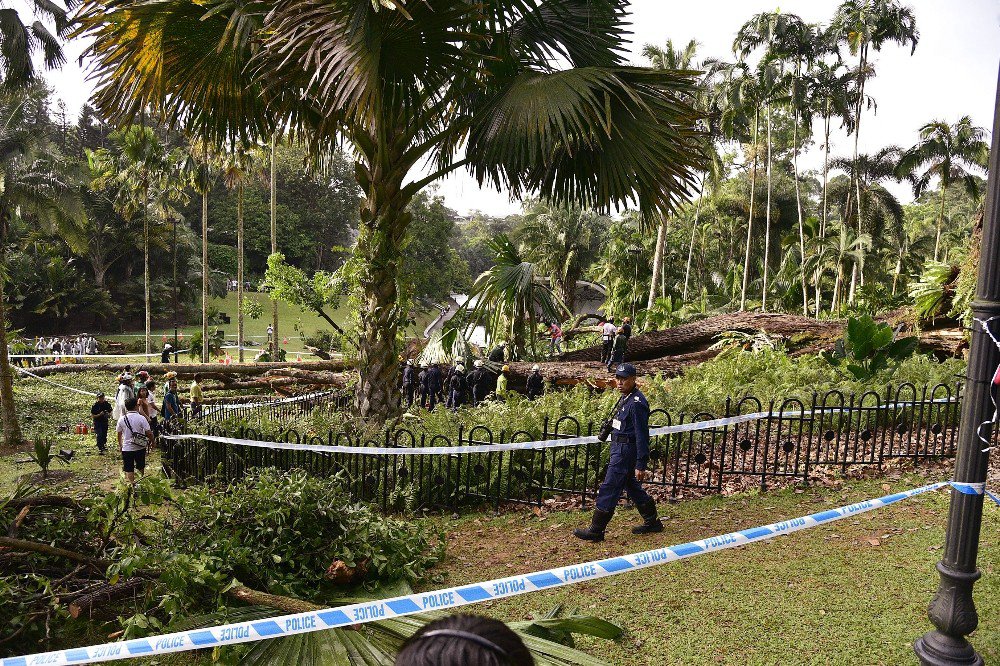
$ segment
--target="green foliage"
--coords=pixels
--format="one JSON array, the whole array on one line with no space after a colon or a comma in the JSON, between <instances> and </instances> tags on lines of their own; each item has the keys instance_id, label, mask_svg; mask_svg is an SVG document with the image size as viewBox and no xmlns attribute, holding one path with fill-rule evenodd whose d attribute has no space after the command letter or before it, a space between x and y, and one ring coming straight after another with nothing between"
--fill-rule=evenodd
<instances>
[{"instance_id":1,"label":"green foliage","mask_svg":"<svg viewBox=\"0 0 1000 666\"><path fill-rule=\"evenodd\" d=\"M420 192L411 203L408 210L412 217L407 229L399 280L405 292L411 292L417 298L426 298L438 301L447 298L449 294L465 291L471 284L468 266L455 249L449 246L449 241L455 232L457 214L446 206L442 197Z\"/></svg>"},{"instance_id":2,"label":"green foliage","mask_svg":"<svg viewBox=\"0 0 1000 666\"><path fill-rule=\"evenodd\" d=\"M36 438L33 442L33 448L29 454L29 459L37 465L41 471L43 478L47 478L50 465L55 460L59 460L67 464L67 460L57 454L53 454L54 441L49 438Z\"/></svg>"},{"instance_id":3,"label":"green foliage","mask_svg":"<svg viewBox=\"0 0 1000 666\"><path fill-rule=\"evenodd\" d=\"M208 348L209 358L213 358L222 354L222 349L225 344L225 335L223 330L218 328L213 327L209 329L209 339ZM190 358L200 360L204 343L201 330L197 330L191 337L188 353Z\"/></svg>"},{"instance_id":4,"label":"green foliage","mask_svg":"<svg viewBox=\"0 0 1000 666\"><path fill-rule=\"evenodd\" d=\"M192 488L176 498L182 519L165 537L169 550L209 559L213 567L255 589L302 598L318 599L329 586L325 573L337 561L358 573L357 580L417 580L436 559L426 534L414 523L380 516L373 508L352 502L340 479L309 476L303 470L286 473L263 469L230 486L225 493L206 486Z\"/></svg>"},{"instance_id":5,"label":"green foliage","mask_svg":"<svg viewBox=\"0 0 1000 666\"><path fill-rule=\"evenodd\" d=\"M951 265L934 261L928 261L918 282L910 286L910 295L914 303L914 310L920 320L931 322L937 317L947 312L950 308L951 296L954 291L954 280L958 271Z\"/></svg>"},{"instance_id":6,"label":"green foliage","mask_svg":"<svg viewBox=\"0 0 1000 666\"><path fill-rule=\"evenodd\" d=\"M245 317L255 320L261 318L264 312L263 306L259 300L253 299L245 299L243 302L243 313Z\"/></svg>"},{"instance_id":7,"label":"green foliage","mask_svg":"<svg viewBox=\"0 0 1000 666\"><path fill-rule=\"evenodd\" d=\"M917 337L895 338L891 325L876 322L869 316L865 315L859 319L849 318L845 337L838 340L834 352L822 352L822 357L833 367L839 370L845 370L857 380L871 380L884 371L891 369L916 352L918 341Z\"/></svg>"}]
</instances>

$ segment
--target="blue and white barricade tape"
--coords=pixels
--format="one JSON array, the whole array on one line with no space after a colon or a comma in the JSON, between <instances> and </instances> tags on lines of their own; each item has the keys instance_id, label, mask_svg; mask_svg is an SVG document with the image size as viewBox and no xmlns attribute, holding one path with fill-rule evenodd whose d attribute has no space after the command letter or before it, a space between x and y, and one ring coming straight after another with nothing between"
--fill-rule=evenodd
<instances>
[{"instance_id":1,"label":"blue and white barricade tape","mask_svg":"<svg viewBox=\"0 0 1000 666\"><path fill-rule=\"evenodd\" d=\"M192 433L166 436L165 439L182 440L186 439L277 450L306 451L326 453L345 453L359 455L405 455L409 456L450 455L574 447L583 445L601 443L597 436L585 436L521 442L474 445L417 447L382 447L335 445L313 445L245 439ZM742 423L769 418L780 420L792 420L813 415L812 411L777 412L759 412L675 425L650 428L649 435L655 437L726 427ZM840 408L819 411L820 414L834 414L848 410ZM893 404L877 408L899 408L905 405ZM932 401L942 403L954 402L953 398Z\"/></svg>"},{"instance_id":2,"label":"blue and white barricade tape","mask_svg":"<svg viewBox=\"0 0 1000 666\"><path fill-rule=\"evenodd\" d=\"M439 611L612 576L713 552L742 546L822 525L887 506L918 495L953 485L962 492L983 493L981 484L956 484L941 482L805 516L678 545L450 588L321 610L179 632L152 637L3 659L0 666L73 665L202 649L319 631L432 611Z\"/></svg>"}]
</instances>

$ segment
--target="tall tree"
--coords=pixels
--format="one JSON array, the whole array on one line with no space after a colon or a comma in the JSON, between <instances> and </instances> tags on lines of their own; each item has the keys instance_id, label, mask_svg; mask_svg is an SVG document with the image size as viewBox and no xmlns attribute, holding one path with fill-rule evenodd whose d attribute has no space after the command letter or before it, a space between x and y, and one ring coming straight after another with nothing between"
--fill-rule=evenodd
<instances>
[{"instance_id":1,"label":"tall tree","mask_svg":"<svg viewBox=\"0 0 1000 666\"><path fill-rule=\"evenodd\" d=\"M68 177L66 163L43 134L33 131L26 121L26 100L44 98L44 90L36 87L0 93L0 415L5 443L10 447L22 442L13 394L11 369L8 354L7 314L4 287L6 279L6 254L11 226L22 220L56 233L79 249L83 244L81 223L85 218L77 184Z\"/></svg>"},{"instance_id":2,"label":"tall tree","mask_svg":"<svg viewBox=\"0 0 1000 666\"><path fill-rule=\"evenodd\" d=\"M209 222L208 212L209 208L209 197L217 175L217 157L205 141L194 141L188 149L189 170L194 170L193 187L201 198L201 273L202 281L201 304L201 319L202 341L208 340L208 303L211 271L208 252L209 244L208 240ZM202 342L201 361L206 364L209 359L209 345Z\"/></svg>"},{"instance_id":3,"label":"tall tree","mask_svg":"<svg viewBox=\"0 0 1000 666\"><path fill-rule=\"evenodd\" d=\"M173 122L182 119L200 133L226 140L247 137L266 142L276 128L291 124L317 147L346 140L357 155L356 174L365 196L356 253L362 261L358 406L362 415L385 419L396 409L397 332L406 315L397 305L401 246L410 219L405 208L417 191L464 166L482 183L507 187L515 197L531 192L551 200L601 208L636 203L648 216L670 212L686 194L702 161L695 111L687 99L695 84L693 75L631 67L625 64L625 0L547 0L391 2L284 0L274 3L234 3L170 0L150 4L141 0L85 0L81 17L97 82L95 105L110 118L131 119L146 105ZM412 167L431 158L427 176L408 181Z\"/></svg>"},{"instance_id":4,"label":"tall tree","mask_svg":"<svg viewBox=\"0 0 1000 666\"><path fill-rule=\"evenodd\" d=\"M668 39L664 48L649 44L645 45L643 49L643 55L655 70L688 70L692 68L698 45L697 41L692 39L681 49L676 49L672 41ZM657 240L653 258L652 273L656 276L662 274L662 266L665 250L668 221L666 217L661 217L657 230ZM659 280L653 279L650 284L650 289L646 308L652 308L656 297ZM698 94L695 95L694 101L697 107L703 109L705 105L705 96L703 87L699 86ZM703 172L700 179L699 198L703 189L705 176ZM707 142L710 137L706 136Z\"/></svg>"},{"instance_id":5,"label":"tall tree","mask_svg":"<svg viewBox=\"0 0 1000 666\"><path fill-rule=\"evenodd\" d=\"M913 54L920 38L912 9L902 5L895 0L846 0L838 8L832 20L831 31L847 44L851 54L858 57L858 84L854 98L854 158L858 159L862 114L868 99L865 92L867 80L875 74L870 58L870 48L880 51L885 43L892 42L902 45L909 42ZM851 290L849 301L853 302L856 282L863 278L864 254L852 271ZM861 207L858 207L858 234L862 233ZM855 181L855 197L861 199L860 184Z\"/></svg>"},{"instance_id":6,"label":"tall tree","mask_svg":"<svg viewBox=\"0 0 1000 666\"><path fill-rule=\"evenodd\" d=\"M145 321L145 353L151 355L151 321L152 311L150 289L150 224L158 219L165 220L170 213L170 204L185 200L184 189L188 182L183 170L184 158L168 150L151 127L132 126L111 134L109 147L96 151L94 162L97 174L91 185L96 189L109 191L119 212L130 221L138 217L142 220Z\"/></svg>"},{"instance_id":7,"label":"tall tree","mask_svg":"<svg viewBox=\"0 0 1000 666\"><path fill-rule=\"evenodd\" d=\"M933 260L938 262L943 222L945 218L945 206L947 189L954 184L960 184L974 201L980 197L980 181L975 172L982 174L986 172L990 149L985 139L985 129L974 126L970 116L963 116L953 125L941 120L935 120L921 127L917 144L902 154L899 165L899 172L911 180L915 197L921 196L927 189L933 179L937 178L940 191L940 210L937 221Z\"/></svg>"},{"instance_id":8,"label":"tall tree","mask_svg":"<svg viewBox=\"0 0 1000 666\"><path fill-rule=\"evenodd\" d=\"M277 234L277 153L278 132L274 132L271 136L269 155L269 207L271 254L274 255L278 253ZM278 348L279 325L278 310L278 300L272 293L271 298L272 312L270 357L275 360L279 359Z\"/></svg>"},{"instance_id":9,"label":"tall tree","mask_svg":"<svg viewBox=\"0 0 1000 666\"><path fill-rule=\"evenodd\" d=\"M252 147L238 147L226 154L222 161L221 176L227 187L235 192L237 200L237 332L238 360L242 363L245 359L244 349L245 345L244 330L245 293L244 286L245 281L244 264L245 255L244 248L244 217L243 212L244 192L248 182L261 178L262 155L260 150Z\"/></svg>"}]
</instances>

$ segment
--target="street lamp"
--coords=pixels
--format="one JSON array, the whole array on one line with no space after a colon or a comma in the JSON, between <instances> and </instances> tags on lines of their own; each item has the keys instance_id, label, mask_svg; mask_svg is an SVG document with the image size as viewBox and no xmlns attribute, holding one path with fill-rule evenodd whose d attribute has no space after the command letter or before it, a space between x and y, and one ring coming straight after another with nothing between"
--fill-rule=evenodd
<instances>
[{"instance_id":1,"label":"street lamp","mask_svg":"<svg viewBox=\"0 0 1000 666\"><path fill-rule=\"evenodd\" d=\"M992 442L992 423L987 422L993 413L991 397L992 382L1000 362L1000 352L983 326L990 326L995 335L1000 329L1000 74L998 82L985 208L977 289L972 308L976 323L972 336L965 395L962 404L957 456L954 480L981 485L987 478L988 451L980 436ZM984 662L965 637L977 628L979 621L972 594L973 585L981 575L976 564L981 527L984 498L982 494L965 494L952 489L943 557L936 567L940 575L939 587L929 607L928 616L936 628L915 641L914 650L923 666L982 666Z\"/></svg>"}]
</instances>

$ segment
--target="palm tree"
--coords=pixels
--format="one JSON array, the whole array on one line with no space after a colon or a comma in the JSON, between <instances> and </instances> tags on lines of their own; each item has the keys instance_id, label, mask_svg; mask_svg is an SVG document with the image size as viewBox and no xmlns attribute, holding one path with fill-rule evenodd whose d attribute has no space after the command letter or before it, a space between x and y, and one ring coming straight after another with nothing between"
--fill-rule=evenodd
<instances>
[{"instance_id":1,"label":"palm tree","mask_svg":"<svg viewBox=\"0 0 1000 666\"><path fill-rule=\"evenodd\" d=\"M919 40L919 34L912 9L901 5L895 0L847 0L838 7L831 24L831 32L847 43L851 54L858 57L858 84L854 100L854 156L857 160L862 112L868 99L865 94L866 81L876 74L870 62L870 48L880 51L885 42L894 42L901 45L909 42L913 53ZM863 265L863 259L852 271L852 286L857 281ZM860 184L855 182L855 197L861 199ZM859 206L858 211L858 233L861 234L861 210ZM853 301L854 291L853 287L849 301Z\"/></svg>"},{"instance_id":2,"label":"palm tree","mask_svg":"<svg viewBox=\"0 0 1000 666\"><path fill-rule=\"evenodd\" d=\"M529 347L534 355L539 318L560 322L568 312L565 305L552 290L536 264L524 260L516 247L506 235L500 234L486 243L495 254L495 262L493 267L479 276L470 291L468 303L475 303L471 310L471 321L484 323L491 340L508 340L515 358L522 357Z\"/></svg>"},{"instance_id":3,"label":"palm tree","mask_svg":"<svg viewBox=\"0 0 1000 666\"><path fill-rule=\"evenodd\" d=\"M140 215L143 222L143 247L145 326L145 354L151 354L150 237L150 217L157 214L162 219L169 217L169 204L186 200L184 189L188 181L182 170L184 161L181 156L167 151L152 128L140 126L132 126L109 135L110 146L96 152L94 158L97 175L91 183L96 190L108 190L120 214L131 221Z\"/></svg>"},{"instance_id":4,"label":"palm tree","mask_svg":"<svg viewBox=\"0 0 1000 666\"><path fill-rule=\"evenodd\" d=\"M277 237L277 214L276 191L276 150L278 138L277 131L271 135L269 158L269 207L270 227L271 255L278 254ZM278 323L278 300L271 294L272 312L272 336L270 354L271 360L278 360Z\"/></svg>"},{"instance_id":5,"label":"palm tree","mask_svg":"<svg viewBox=\"0 0 1000 666\"><path fill-rule=\"evenodd\" d=\"M71 181L61 167L65 162L42 134L29 129L26 114L26 101L43 99L44 91L40 88L30 88L0 94L0 416L5 444L10 447L21 443L21 435L12 388L12 377L8 354L7 320L4 284L6 277L6 249L11 228L16 222L27 220L62 237L77 251L85 245L81 224L85 217L77 185Z\"/></svg>"},{"instance_id":6,"label":"palm tree","mask_svg":"<svg viewBox=\"0 0 1000 666\"><path fill-rule=\"evenodd\" d=\"M839 186L829 193L840 211L840 219L846 224L852 217L858 221L857 234L866 234L873 238L881 238L889 223L902 225L903 212L901 203L882 184L888 181L899 181L898 168L900 149L895 146L888 146L871 155L861 153L852 159L842 158L834 159L831 163L832 168L840 169L847 173L851 186L846 189ZM865 259L863 254L852 272L847 302L853 304L860 277L864 275Z\"/></svg>"},{"instance_id":7,"label":"palm tree","mask_svg":"<svg viewBox=\"0 0 1000 666\"><path fill-rule=\"evenodd\" d=\"M244 257L244 219L243 208L245 187L250 182L260 177L260 168L263 156L257 148L238 147L225 155L222 166L222 178L228 188L236 193L237 205L237 341L239 362L244 362Z\"/></svg>"},{"instance_id":8,"label":"palm tree","mask_svg":"<svg viewBox=\"0 0 1000 666\"><path fill-rule=\"evenodd\" d=\"M362 415L385 419L395 410L398 330L407 313L398 307L398 274L409 217L407 205L424 187L461 168L468 168L480 183L506 187L516 198L532 192L546 199L606 210L613 206L638 205L648 217L669 212L685 197L702 162L696 111L688 100L696 85L692 74L630 67L625 64L624 4L618 0L544 0L400 2L284 0L274 3L230 3L189 0L84 0L81 18L97 83L94 102L103 113L123 123L147 106L173 123L183 120L199 134L221 141L267 141L279 126L299 131L317 151L340 140L351 145L357 157L356 174L365 196L355 252L361 263L358 279L361 303L358 406ZM413 166L429 160L430 174L408 181Z\"/></svg>"},{"instance_id":9,"label":"palm tree","mask_svg":"<svg viewBox=\"0 0 1000 666\"><path fill-rule=\"evenodd\" d=\"M188 150L189 162L188 168L195 171L193 182L194 189L201 197L201 252L202 274L201 324L203 342L208 340L208 307L210 272L208 253L208 200L216 176L217 158L210 149L207 141L197 141L192 143ZM206 364L209 359L209 345L202 343L201 361Z\"/></svg>"},{"instance_id":10,"label":"palm tree","mask_svg":"<svg viewBox=\"0 0 1000 666\"><path fill-rule=\"evenodd\" d=\"M688 70L694 68L694 59L698 46L698 42L692 38L682 49L676 49L672 41L668 39L663 48L650 44L645 45L642 52L644 57L649 60L652 68L659 70ZM653 257L652 272L654 276L661 274L666 242L667 224L667 217L661 217L657 232L656 248ZM650 283L650 289L647 304L647 309L652 308L656 298L658 281L654 278ZM694 100L697 108L704 109L706 101L703 84ZM700 179L699 200L703 189L705 177L703 173ZM706 134L706 144L710 144L710 139Z\"/></svg>"},{"instance_id":11,"label":"palm tree","mask_svg":"<svg viewBox=\"0 0 1000 666\"><path fill-rule=\"evenodd\" d=\"M70 22L66 9L51 0L32 0L16 4L29 4L35 15L47 18L55 28L55 34L40 20L36 20L29 26L22 21L20 14L21 9L10 7L11 2L0 2L0 53L0 85L9 90L17 90L39 81L39 75L35 65L35 55L40 54L45 69L57 69L67 62L59 39L66 37L70 29Z\"/></svg>"},{"instance_id":12,"label":"palm tree","mask_svg":"<svg viewBox=\"0 0 1000 666\"><path fill-rule=\"evenodd\" d=\"M903 154L898 167L901 174L911 179L915 198L921 196L927 189L932 179L937 177L940 189L940 210L937 223L934 251L934 261L938 261L947 190L952 184L960 183L974 201L980 197L980 183L973 171L986 172L990 148L984 138L986 134L984 129L974 126L969 116L963 116L953 126L942 120L936 120L926 124L920 129L919 142Z\"/></svg>"},{"instance_id":13,"label":"palm tree","mask_svg":"<svg viewBox=\"0 0 1000 666\"><path fill-rule=\"evenodd\" d=\"M597 252L603 236L610 223L609 219L592 211L573 206L555 206L543 201L531 201L526 208L523 222L514 232L521 254L536 265L539 270L548 274L553 291L571 315L574 311L577 282Z\"/></svg>"}]
</instances>

